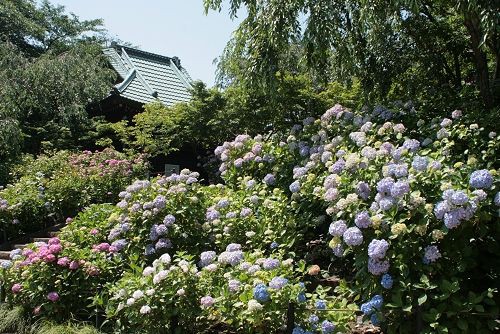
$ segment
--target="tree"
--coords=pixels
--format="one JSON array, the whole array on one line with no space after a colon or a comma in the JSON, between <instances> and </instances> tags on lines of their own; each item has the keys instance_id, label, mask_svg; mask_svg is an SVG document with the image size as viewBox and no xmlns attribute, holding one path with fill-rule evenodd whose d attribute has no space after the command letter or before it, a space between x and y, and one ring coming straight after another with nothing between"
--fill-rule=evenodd
<instances>
[{"instance_id":1,"label":"tree","mask_svg":"<svg viewBox=\"0 0 500 334\"><path fill-rule=\"evenodd\" d=\"M0 123L4 125L0 129L0 158L5 159L16 156L20 152L38 153L43 150L79 147L83 144L79 139L87 130L89 122L85 109L88 103L102 98L109 92L114 76L101 52L100 20L80 21L75 15L66 15L62 6L54 7L44 0L38 8L32 0L8 0L0 2Z\"/></svg>"},{"instance_id":2,"label":"tree","mask_svg":"<svg viewBox=\"0 0 500 334\"><path fill-rule=\"evenodd\" d=\"M247 15L228 44L220 63L219 74L226 82L244 81L253 86L260 86L269 92L273 91L277 73L286 71L291 50L300 44L302 60L308 72L312 73L316 81L340 80L347 83L354 78L359 79L364 88L376 98L385 98L401 76L420 75L405 93L410 96L410 91L426 89L430 91L444 90L458 95L472 72L472 79L479 91L485 106L490 108L495 105L492 81L497 82L500 65L499 48L499 34L500 18L498 1L476 0L409 1L405 0L390 1L372 0L365 1L297 0L286 1L264 0L230 0L229 16L235 17L241 7L245 7ZM222 0L204 0L205 10L222 10ZM489 62L495 64L492 72ZM425 83L427 76L431 80Z\"/></svg>"}]
</instances>

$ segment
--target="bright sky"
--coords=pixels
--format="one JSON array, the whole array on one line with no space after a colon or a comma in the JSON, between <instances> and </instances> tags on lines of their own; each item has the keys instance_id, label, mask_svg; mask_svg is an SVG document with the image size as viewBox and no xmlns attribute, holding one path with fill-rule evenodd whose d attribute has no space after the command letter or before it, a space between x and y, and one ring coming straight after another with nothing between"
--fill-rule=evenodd
<instances>
[{"instance_id":1,"label":"bright sky","mask_svg":"<svg viewBox=\"0 0 500 334\"><path fill-rule=\"evenodd\" d=\"M115 36L124 41L140 47L142 50L168 56L178 56L181 60L182 65L187 69L193 79L200 79L210 86L214 84L216 67L213 63L214 59L220 56L232 33L240 22L241 18L231 21L228 14L228 6L224 7L221 13L211 11L206 17L203 12L203 0L49 0L53 4L59 4L65 6L67 11L73 13L83 19L103 18L105 27L111 36Z\"/></svg>"}]
</instances>

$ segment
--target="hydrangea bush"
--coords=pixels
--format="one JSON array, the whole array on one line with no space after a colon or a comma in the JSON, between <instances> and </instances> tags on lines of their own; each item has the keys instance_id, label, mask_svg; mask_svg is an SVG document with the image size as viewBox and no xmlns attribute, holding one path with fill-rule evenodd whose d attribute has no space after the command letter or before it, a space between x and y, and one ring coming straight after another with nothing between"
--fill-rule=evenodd
<instances>
[{"instance_id":1,"label":"hydrangea bush","mask_svg":"<svg viewBox=\"0 0 500 334\"><path fill-rule=\"evenodd\" d=\"M497 304L498 296L495 281L498 277L498 260L487 263L480 258L498 250L499 227L498 222L498 170L494 160L498 150L498 137L496 133L484 134L477 124L467 125L460 123L460 112L453 112L453 119L432 120L428 132L408 129L401 123L388 121L385 110L355 113L337 104L318 120L308 119L293 128L286 140L274 138L264 143L260 138L239 137L232 143L227 143L218 149L219 155L224 162L221 175L231 185L237 177L272 174L274 166L290 166L292 178L288 184L279 185L289 192L293 205L298 206L300 211L309 213L318 208L317 214L326 213L329 218L323 225L324 233L330 235L328 242L336 262L351 260L356 270L352 286L364 300L370 300L375 295L382 297L376 307L365 307L362 312L376 324L384 322L393 330L407 331L415 327L431 331L453 330L492 330L495 326L493 319L498 312ZM269 160L285 159L272 165L250 163L247 170L244 165L248 150L256 145L264 148ZM290 174L289 170L281 173L283 182ZM461 155L453 154L458 147L464 149ZM419 120L418 125L421 129L426 122ZM478 271L487 277L479 279Z\"/></svg>"},{"instance_id":2,"label":"hydrangea bush","mask_svg":"<svg viewBox=\"0 0 500 334\"><path fill-rule=\"evenodd\" d=\"M134 182L121 192L116 206L94 206L77 216L51 245L32 245L21 254L14 254L13 263L3 263L11 300L31 310L41 305L39 316L54 317L56 307L78 314L97 308L106 314L110 331L123 333L131 330L155 333L168 331L278 333L288 328L295 334L347 332L358 316L390 333L405 332L494 332L498 326L499 241L500 229L498 222L500 202L497 157L499 143L497 133L485 134L477 124L467 124L460 112L454 111L449 119L423 120L405 110L391 111L381 107L356 113L337 104L318 119L307 118L285 135L251 137L242 135L214 150L222 162L219 171L225 185L199 185L197 173L184 170L178 175ZM85 283L94 293L92 307L77 305L71 299ZM80 264L76 272L69 268L72 262ZM327 286L334 281L339 283L334 289Z\"/></svg>"},{"instance_id":3,"label":"hydrangea bush","mask_svg":"<svg viewBox=\"0 0 500 334\"><path fill-rule=\"evenodd\" d=\"M14 239L26 233L36 231L46 226L61 222L68 217L72 217L83 208L94 203L115 202L120 191L133 180L146 174L147 170L147 161L141 156L128 158L123 154L110 149L106 149L102 151L77 153L63 151L51 156L41 156L35 160L26 161L13 172L17 178L15 183L7 185L0 193L0 219L1 227L5 232L8 239Z\"/></svg>"}]
</instances>

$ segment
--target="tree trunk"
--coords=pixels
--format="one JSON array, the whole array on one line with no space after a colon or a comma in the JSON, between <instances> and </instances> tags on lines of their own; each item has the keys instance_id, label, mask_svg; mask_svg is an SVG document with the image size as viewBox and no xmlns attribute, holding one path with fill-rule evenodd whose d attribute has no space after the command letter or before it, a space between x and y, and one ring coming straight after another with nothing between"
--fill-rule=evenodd
<instances>
[{"instance_id":1,"label":"tree trunk","mask_svg":"<svg viewBox=\"0 0 500 334\"><path fill-rule=\"evenodd\" d=\"M473 50L476 69L477 84L483 101L487 109L491 109L493 105L493 100L491 92L486 53L480 48L481 39L482 39L479 16L474 12L464 12L464 22L470 36L471 45Z\"/></svg>"}]
</instances>

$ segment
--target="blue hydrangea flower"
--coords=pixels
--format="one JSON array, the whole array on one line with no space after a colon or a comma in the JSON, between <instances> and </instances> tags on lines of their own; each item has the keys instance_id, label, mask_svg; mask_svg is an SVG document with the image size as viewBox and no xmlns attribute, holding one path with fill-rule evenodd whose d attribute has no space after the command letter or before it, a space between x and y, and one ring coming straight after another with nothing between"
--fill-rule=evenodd
<instances>
[{"instance_id":1,"label":"blue hydrangea flower","mask_svg":"<svg viewBox=\"0 0 500 334\"><path fill-rule=\"evenodd\" d=\"M490 189L493 183L493 178L489 171L485 169L482 170L478 170L473 172L470 176L470 178L469 183L471 187L478 189Z\"/></svg>"},{"instance_id":2,"label":"blue hydrangea flower","mask_svg":"<svg viewBox=\"0 0 500 334\"><path fill-rule=\"evenodd\" d=\"M462 217L463 217L463 209L461 208L459 209L454 209L444 214L444 223L447 228L452 229L457 227L460 225Z\"/></svg>"},{"instance_id":3,"label":"blue hydrangea flower","mask_svg":"<svg viewBox=\"0 0 500 334\"><path fill-rule=\"evenodd\" d=\"M303 303L306 302L307 299L305 294L304 292L300 292L297 296L297 300L299 303Z\"/></svg>"},{"instance_id":4,"label":"blue hydrangea flower","mask_svg":"<svg viewBox=\"0 0 500 334\"><path fill-rule=\"evenodd\" d=\"M272 242L270 245L270 249L275 249L279 247L279 244L276 242Z\"/></svg>"},{"instance_id":5,"label":"blue hydrangea flower","mask_svg":"<svg viewBox=\"0 0 500 334\"><path fill-rule=\"evenodd\" d=\"M274 175L272 174L268 174L264 177L263 181L268 185L274 185L276 180Z\"/></svg>"},{"instance_id":6,"label":"blue hydrangea flower","mask_svg":"<svg viewBox=\"0 0 500 334\"><path fill-rule=\"evenodd\" d=\"M451 197L451 202L455 205L459 205L457 206L463 205L467 203L469 199L466 193L460 190L456 191L455 191Z\"/></svg>"},{"instance_id":7,"label":"blue hydrangea flower","mask_svg":"<svg viewBox=\"0 0 500 334\"><path fill-rule=\"evenodd\" d=\"M215 260L216 256L216 252L212 251L205 251L200 254L200 258L201 258L199 263L200 267L204 267L210 264Z\"/></svg>"},{"instance_id":8,"label":"blue hydrangea flower","mask_svg":"<svg viewBox=\"0 0 500 334\"><path fill-rule=\"evenodd\" d=\"M499 207L500 207L500 192L497 192L494 198L494 204Z\"/></svg>"},{"instance_id":9,"label":"blue hydrangea flower","mask_svg":"<svg viewBox=\"0 0 500 334\"><path fill-rule=\"evenodd\" d=\"M333 333L336 327L335 324L327 320L324 320L321 324L321 330L323 334L328 334Z\"/></svg>"},{"instance_id":10,"label":"blue hydrangea flower","mask_svg":"<svg viewBox=\"0 0 500 334\"><path fill-rule=\"evenodd\" d=\"M319 322L319 317L315 314L311 314L313 315L310 315L309 319L308 319L310 323L314 324Z\"/></svg>"},{"instance_id":11,"label":"blue hydrangea flower","mask_svg":"<svg viewBox=\"0 0 500 334\"><path fill-rule=\"evenodd\" d=\"M167 234L168 229L166 225L164 224L160 224L156 226L156 231L157 235L161 236Z\"/></svg>"},{"instance_id":12,"label":"blue hydrangea flower","mask_svg":"<svg viewBox=\"0 0 500 334\"><path fill-rule=\"evenodd\" d=\"M445 214L450 210L450 208L449 204L445 201L440 201L442 202L438 202L434 208L434 213L437 219L441 220L443 219Z\"/></svg>"},{"instance_id":13,"label":"blue hydrangea flower","mask_svg":"<svg viewBox=\"0 0 500 334\"><path fill-rule=\"evenodd\" d=\"M373 313L370 318L371 323L375 326L381 325L380 324L380 322L376 313Z\"/></svg>"},{"instance_id":14,"label":"blue hydrangea flower","mask_svg":"<svg viewBox=\"0 0 500 334\"><path fill-rule=\"evenodd\" d=\"M381 309L383 305L383 301L384 301L382 296L380 295L374 295L370 301L372 305L375 309L379 310Z\"/></svg>"},{"instance_id":15,"label":"blue hydrangea flower","mask_svg":"<svg viewBox=\"0 0 500 334\"><path fill-rule=\"evenodd\" d=\"M268 291L266 286L264 284L260 283L254 287L253 294L254 299L255 299L260 302L266 302L270 299L270 295Z\"/></svg>"},{"instance_id":16,"label":"blue hydrangea flower","mask_svg":"<svg viewBox=\"0 0 500 334\"><path fill-rule=\"evenodd\" d=\"M149 245L146 245L145 251L145 255L150 255L155 254L156 250L155 251L155 246L151 244L147 244Z\"/></svg>"},{"instance_id":17,"label":"blue hydrangea flower","mask_svg":"<svg viewBox=\"0 0 500 334\"><path fill-rule=\"evenodd\" d=\"M393 285L393 280L391 276L392 275L386 274L383 275L381 279L381 284L383 288L387 289L391 289Z\"/></svg>"},{"instance_id":18,"label":"blue hydrangea flower","mask_svg":"<svg viewBox=\"0 0 500 334\"><path fill-rule=\"evenodd\" d=\"M294 181L291 185L290 183L289 189L292 193L296 193L300 191L301 186L299 181Z\"/></svg>"},{"instance_id":19,"label":"blue hydrangea flower","mask_svg":"<svg viewBox=\"0 0 500 334\"><path fill-rule=\"evenodd\" d=\"M324 300L317 300L315 303L315 305L316 309L321 310L325 310L327 306L326 301Z\"/></svg>"}]
</instances>

